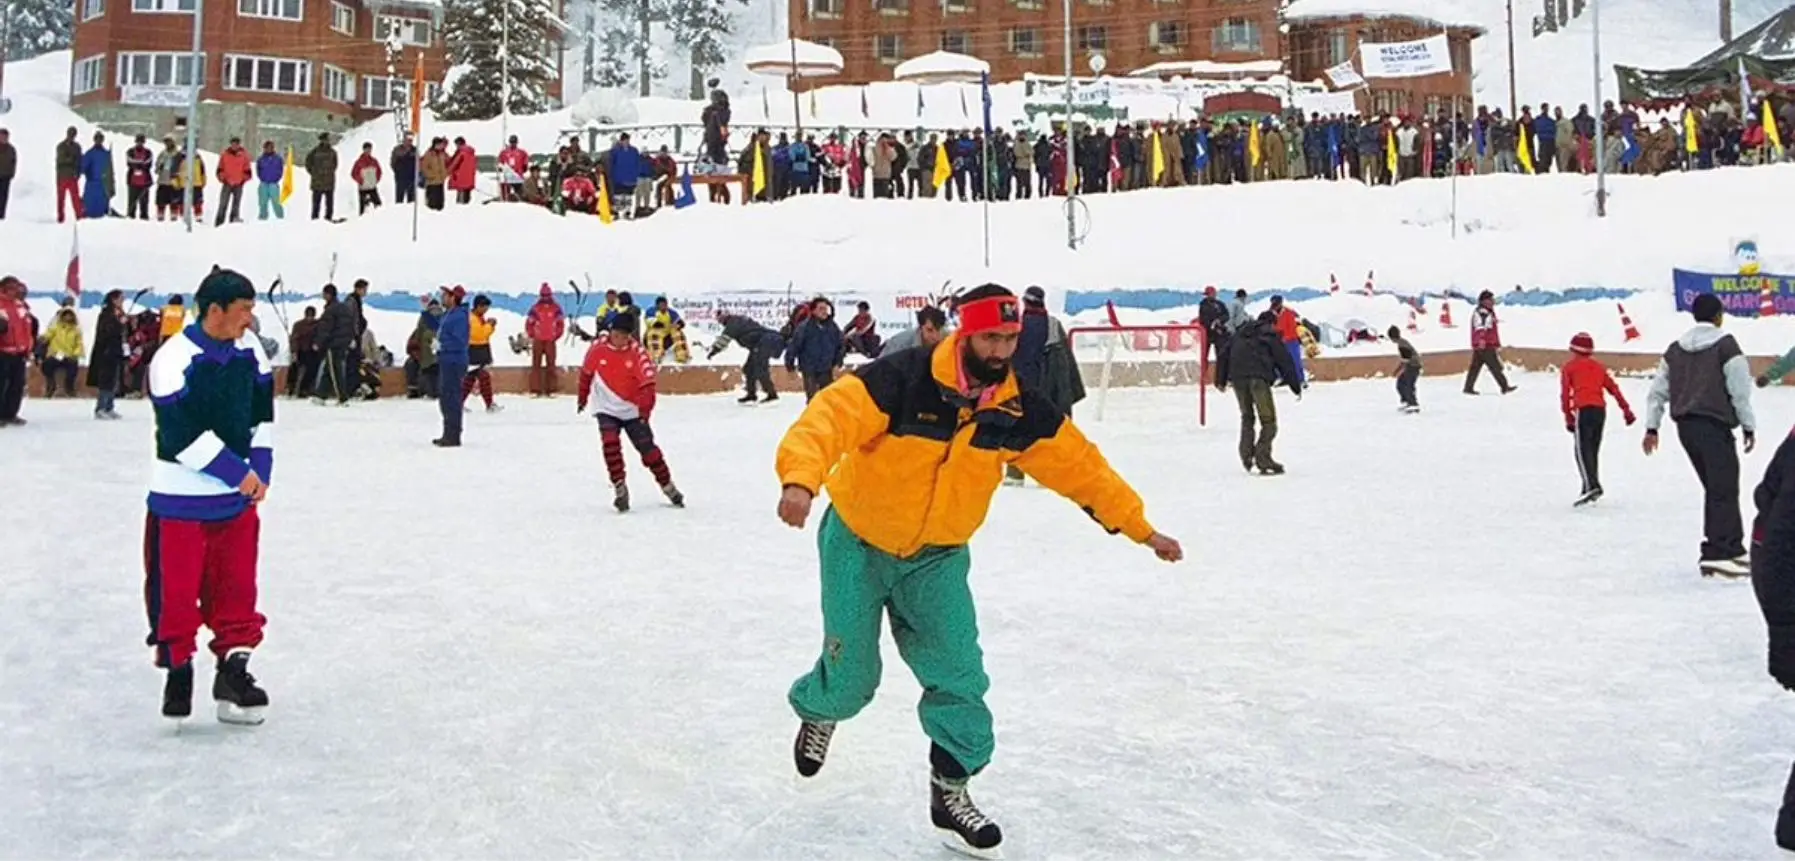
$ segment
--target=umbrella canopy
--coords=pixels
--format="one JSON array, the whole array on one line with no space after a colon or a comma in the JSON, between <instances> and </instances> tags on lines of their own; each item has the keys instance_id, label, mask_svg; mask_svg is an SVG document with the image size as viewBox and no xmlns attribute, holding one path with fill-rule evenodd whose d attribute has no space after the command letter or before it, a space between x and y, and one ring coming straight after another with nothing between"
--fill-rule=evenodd
<instances>
[{"instance_id":1,"label":"umbrella canopy","mask_svg":"<svg viewBox=\"0 0 1795 861\"><path fill-rule=\"evenodd\" d=\"M844 68L843 56L835 49L808 41L795 39L749 49L744 56L745 65L749 71L759 74L782 77L821 77L839 74Z\"/></svg>"},{"instance_id":2,"label":"umbrella canopy","mask_svg":"<svg viewBox=\"0 0 1795 861\"><path fill-rule=\"evenodd\" d=\"M978 83L989 71L989 63L975 57L946 51L936 51L904 61L893 70L895 80L924 84L947 83Z\"/></svg>"}]
</instances>

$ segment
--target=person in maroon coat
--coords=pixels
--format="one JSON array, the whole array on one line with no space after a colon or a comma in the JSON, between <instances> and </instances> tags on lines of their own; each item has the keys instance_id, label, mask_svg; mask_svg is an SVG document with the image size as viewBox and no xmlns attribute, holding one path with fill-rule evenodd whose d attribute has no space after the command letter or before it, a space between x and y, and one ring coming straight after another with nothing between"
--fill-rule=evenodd
<instances>
[{"instance_id":1,"label":"person in maroon coat","mask_svg":"<svg viewBox=\"0 0 1795 861\"><path fill-rule=\"evenodd\" d=\"M1476 384L1482 370L1487 368L1497 383L1503 395L1514 391L1516 387L1510 384L1504 373L1500 357L1501 344L1498 319L1494 309L1495 297L1491 291L1485 290L1480 294L1477 305L1472 314L1470 332L1472 357L1464 385L1464 394L1477 395Z\"/></svg>"}]
</instances>

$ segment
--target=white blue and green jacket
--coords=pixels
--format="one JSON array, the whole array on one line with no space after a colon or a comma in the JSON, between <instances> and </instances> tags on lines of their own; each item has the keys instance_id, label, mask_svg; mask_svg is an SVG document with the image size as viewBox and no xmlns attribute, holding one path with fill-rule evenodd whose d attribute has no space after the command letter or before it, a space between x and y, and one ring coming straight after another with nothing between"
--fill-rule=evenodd
<instances>
[{"instance_id":1,"label":"white blue and green jacket","mask_svg":"<svg viewBox=\"0 0 1795 861\"><path fill-rule=\"evenodd\" d=\"M230 520L246 510L250 501L237 490L251 469L267 484L272 479L274 399L273 367L254 332L247 332L234 343L210 338L196 323L165 342L156 352L149 369L149 393L156 419L156 457L148 491L149 512L163 518L198 521Z\"/></svg>"}]
</instances>

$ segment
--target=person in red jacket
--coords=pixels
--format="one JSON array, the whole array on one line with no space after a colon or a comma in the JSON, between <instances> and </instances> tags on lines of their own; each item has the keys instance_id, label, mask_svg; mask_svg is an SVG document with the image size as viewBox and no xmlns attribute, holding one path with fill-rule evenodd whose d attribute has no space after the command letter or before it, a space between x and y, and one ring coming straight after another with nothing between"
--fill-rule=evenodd
<instances>
[{"instance_id":1,"label":"person in red jacket","mask_svg":"<svg viewBox=\"0 0 1795 861\"><path fill-rule=\"evenodd\" d=\"M629 502L620 437L626 433L672 506L683 507L684 497L674 484L664 457L654 440L649 421L656 399L656 367L635 336L636 324L634 311L619 314L610 321L606 334L593 342L584 360L580 376L577 410L584 415L590 397L600 430L604 459L614 491L614 504L619 512L628 512Z\"/></svg>"},{"instance_id":2,"label":"person in red jacket","mask_svg":"<svg viewBox=\"0 0 1795 861\"><path fill-rule=\"evenodd\" d=\"M26 424L25 420L19 417L27 383L27 366L35 341L34 322L27 305L25 284L15 277L7 276L0 279L0 428Z\"/></svg>"},{"instance_id":3,"label":"person in red jacket","mask_svg":"<svg viewBox=\"0 0 1795 861\"><path fill-rule=\"evenodd\" d=\"M1578 333L1571 339L1570 349L1574 356L1561 370L1561 405L1567 430L1574 435L1576 458L1582 481L1582 492L1573 506L1581 506L1594 502L1603 495L1598 473L1598 458L1606 417L1606 397L1611 395L1621 410L1626 424L1632 426L1636 418L1620 389L1605 366L1593 358L1594 342L1590 333Z\"/></svg>"},{"instance_id":4,"label":"person in red jacket","mask_svg":"<svg viewBox=\"0 0 1795 861\"><path fill-rule=\"evenodd\" d=\"M252 176L251 158L242 146L239 138L233 137L224 151L219 154L214 172L222 187L221 194L217 207L215 227L222 226L228 221L232 223L240 222L240 210L243 188Z\"/></svg>"},{"instance_id":5,"label":"person in red jacket","mask_svg":"<svg viewBox=\"0 0 1795 861\"><path fill-rule=\"evenodd\" d=\"M374 156L372 143L364 142L357 160L352 165L350 175L357 189L358 203L358 215L364 215L369 208L379 208L382 204L379 193L379 185L383 177L383 169L378 159Z\"/></svg>"},{"instance_id":6,"label":"person in red jacket","mask_svg":"<svg viewBox=\"0 0 1795 861\"><path fill-rule=\"evenodd\" d=\"M1305 378L1304 357L1299 329L1302 324L1296 312L1285 304L1281 295L1273 295L1270 300L1270 310L1275 316L1276 331L1285 348L1290 355L1295 372L1296 378L1286 382L1292 385L1293 389L1299 392L1306 387Z\"/></svg>"},{"instance_id":7,"label":"person in red jacket","mask_svg":"<svg viewBox=\"0 0 1795 861\"><path fill-rule=\"evenodd\" d=\"M544 282L539 289L539 299L526 315L525 332L531 344L530 387L533 396L550 397L558 390L556 346L565 333L566 325L565 314L555 299L550 285Z\"/></svg>"},{"instance_id":8,"label":"person in red jacket","mask_svg":"<svg viewBox=\"0 0 1795 861\"><path fill-rule=\"evenodd\" d=\"M1516 389L1508 381L1503 370L1500 355L1501 344L1498 319L1494 310L1495 295L1486 289L1480 294L1477 305L1472 313L1470 334L1472 355L1463 390L1466 395L1477 395L1476 384L1481 371L1487 368L1497 383L1502 394L1508 394Z\"/></svg>"},{"instance_id":9,"label":"person in red jacket","mask_svg":"<svg viewBox=\"0 0 1795 861\"><path fill-rule=\"evenodd\" d=\"M456 193L457 204L467 204L471 202L477 170L475 150L461 137L457 137L455 141L456 149L447 161L448 179L447 186Z\"/></svg>"},{"instance_id":10,"label":"person in red jacket","mask_svg":"<svg viewBox=\"0 0 1795 861\"><path fill-rule=\"evenodd\" d=\"M507 146L502 149L498 156L500 183L500 199L504 201L520 201L525 176L529 169L529 154L519 146L517 136L513 135L508 138Z\"/></svg>"}]
</instances>

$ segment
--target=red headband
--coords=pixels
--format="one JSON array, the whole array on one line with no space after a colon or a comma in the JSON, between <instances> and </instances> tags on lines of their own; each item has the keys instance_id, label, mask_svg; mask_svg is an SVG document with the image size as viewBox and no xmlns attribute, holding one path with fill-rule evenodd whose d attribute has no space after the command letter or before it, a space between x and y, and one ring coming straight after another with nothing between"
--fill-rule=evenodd
<instances>
[{"instance_id":1,"label":"red headband","mask_svg":"<svg viewBox=\"0 0 1795 861\"><path fill-rule=\"evenodd\" d=\"M1015 296L1000 295L976 300L959 306L958 311L961 332L966 335L974 335L985 332L1016 333L1021 331L1021 319L1019 306Z\"/></svg>"}]
</instances>

